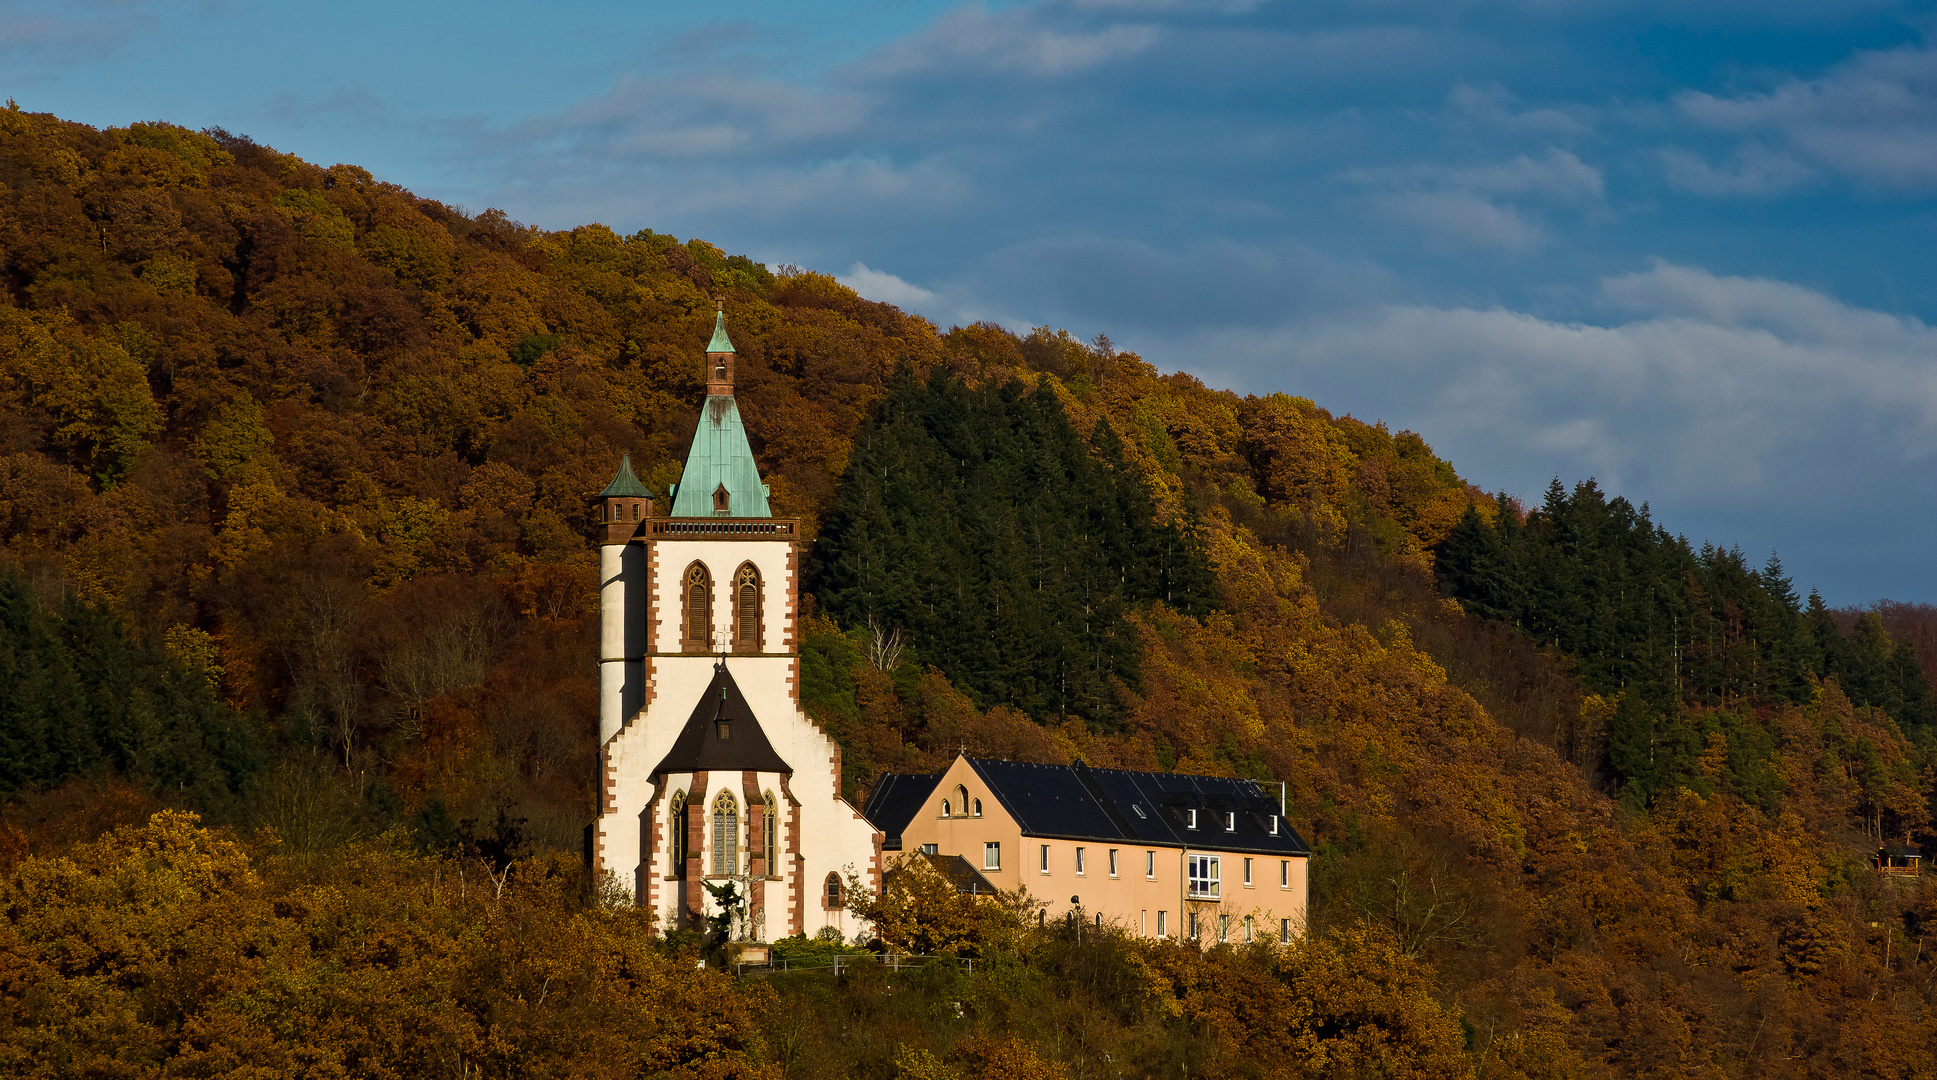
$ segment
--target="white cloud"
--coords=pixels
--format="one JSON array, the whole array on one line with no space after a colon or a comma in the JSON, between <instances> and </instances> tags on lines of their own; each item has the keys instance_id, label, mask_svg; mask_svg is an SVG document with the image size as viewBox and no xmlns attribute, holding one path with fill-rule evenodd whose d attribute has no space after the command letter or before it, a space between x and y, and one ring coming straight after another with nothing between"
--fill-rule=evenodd
<instances>
[{"instance_id":1,"label":"white cloud","mask_svg":"<svg viewBox=\"0 0 1937 1080\"><path fill-rule=\"evenodd\" d=\"M867 299L895 305L911 311L925 310L937 299L934 292L915 285L893 274L873 269L857 260L845 274L838 277L839 281Z\"/></svg>"},{"instance_id":2,"label":"white cloud","mask_svg":"<svg viewBox=\"0 0 1937 1080\"><path fill-rule=\"evenodd\" d=\"M1604 279L1601 302L1632 317L1603 324L1553 321L1515 310L1402 305L1195 346L1203 354L1288 358L1304 375L1379 382L1405 424L1465 446L1455 458L1519 470L1535 481L1556 471L1598 476L1611 488L1636 487L1660 496L1711 500L1756 491L1773 498L1791 485L1821 482L1824 468L1850 469L1866 459L1890 470L1937 454L1937 331L1919 320L1852 306L1794 283L1715 274L1659 261L1647 270Z\"/></svg>"},{"instance_id":3,"label":"white cloud","mask_svg":"<svg viewBox=\"0 0 1937 1080\"><path fill-rule=\"evenodd\" d=\"M1721 196L1773 196L1792 189L1815 175L1813 170L1790 155L1774 153L1757 144L1746 144L1737 150L1732 164L1719 167L1691 152L1678 148L1662 148L1657 152L1666 179L1674 187L1697 194Z\"/></svg>"},{"instance_id":4,"label":"white cloud","mask_svg":"<svg viewBox=\"0 0 1937 1080\"><path fill-rule=\"evenodd\" d=\"M1538 158L1523 153L1506 161L1461 167L1432 164L1346 171L1341 178L1360 186L1388 192L1374 197L1373 205L1386 216L1414 226L1442 243L1520 253L1542 247L1549 237L1537 216L1519 203L1535 202L1579 208L1597 207L1605 197L1601 172L1571 152L1551 147Z\"/></svg>"},{"instance_id":5,"label":"white cloud","mask_svg":"<svg viewBox=\"0 0 1937 1080\"><path fill-rule=\"evenodd\" d=\"M1464 246L1514 252L1530 251L1544 245L1546 238L1542 227L1514 208L1498 205L1471 191L1456 190L1431 192L1403 192L1380 197L1374 202L1386 215L1417 227L1438 240Z\"/></svg>"},{"instance_id":6,"label":"white cloud","mask_svg":"<svg viewBox=\"0 0 1937 1080\"><path fill-rule=\"evenodd\" d=\"M888 47L854 66L850 74L875 79L966 70L985 73L1050 78L1069 75L1140 54L1155 45L1163 32L1156 25L1120 24L1080 30L1062 30L1043 25L1036 11L1018 7L991 13L979 3L966 5L946 15L921 32Z\"/></svg>"},{"instance_id":7,"label":"white cloud","mask_svg":"<svg viewBox=\"0 0 1937 1080\"><path fill-rule=\"evenodd\" d=\"M1937 49L1904 47L1886 51L1860 53L1818 80L1790 80L1768 92L1725 97L1692 91L1676 99L1681 113L1694 123L1714 130L1774 134L1821 167L1871 183L1916 190L1937 188Z\"/></svg>"}]
</instances>

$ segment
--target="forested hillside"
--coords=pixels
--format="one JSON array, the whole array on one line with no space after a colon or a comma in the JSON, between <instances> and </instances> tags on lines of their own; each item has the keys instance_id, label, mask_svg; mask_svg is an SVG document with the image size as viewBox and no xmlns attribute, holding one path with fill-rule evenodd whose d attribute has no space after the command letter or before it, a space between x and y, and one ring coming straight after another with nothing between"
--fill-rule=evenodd
<instances>
[{"instance_id":1,"label":"forested hillside","mask_svg":"<svg viewBox=\"0 0 1937 1080\"><path fill-rule=\"evenodd\" d=\"M1803 604L1776 561L1753 570L1733 548L1695 548L1585 485L1528 512L1470 487L1421 440L1284 395L1245 398L1051 329L938 328L808 271L768 268L700 241L589 226L554 233L420 199L351 165L322 168L229 134L149 124L102 131L12 109L0 113L0 664L6 805L0 837L0 1027L11 1050L0 1069L24 1075L398 1074L865 1075L1921 1076L1937 1062L1937 885L1882 881L1864 862L1880 842L1927 835L1934 787L1927 641L1902 605L1851 617ZM656 491L673 482L703 394L701 356L717 295L734 333L738 398L777 508L813 536L802 698L845 748L845 787L857 796L879 770L929 769L956 752L1282 779L1316 857L1311 939L1294 950L1152 946L989 915L946 940L979 958L973 978L766 984L725 980L570 876L596 773L595 571L587 503L627 452ZM340 1035L430 1001L448 1003L382 1040Z\"/></svg>"}]
</instances>

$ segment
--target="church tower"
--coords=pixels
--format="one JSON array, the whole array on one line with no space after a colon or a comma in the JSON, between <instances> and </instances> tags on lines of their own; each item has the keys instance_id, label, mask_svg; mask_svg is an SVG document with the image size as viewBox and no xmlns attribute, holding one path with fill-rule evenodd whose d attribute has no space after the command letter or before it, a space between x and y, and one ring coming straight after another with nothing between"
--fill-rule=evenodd
<instances>
[{"instance_id":1,"label":"church tower","mask_svg":"<svg viewBox=\"0 0 1937 1080\"><path fill-rule=\"evenodd\" d=\"M594 872L609 873L668 928L693 925L718 909L705 883L735 882L748 902L742 935L759 941L833 926L849 933L839 883L851 870L878 886L880 835L839 795L840 749L800 708L797 627L800 553L797 520L774 517L734 395L734 358L721 304L706 352L707 393L681 478L670 490L667 517L654 516L655 502L624 457L611 484L598 494L601 583L600 721L601 798L590 851Z\"/></svg>"}]
</instances>

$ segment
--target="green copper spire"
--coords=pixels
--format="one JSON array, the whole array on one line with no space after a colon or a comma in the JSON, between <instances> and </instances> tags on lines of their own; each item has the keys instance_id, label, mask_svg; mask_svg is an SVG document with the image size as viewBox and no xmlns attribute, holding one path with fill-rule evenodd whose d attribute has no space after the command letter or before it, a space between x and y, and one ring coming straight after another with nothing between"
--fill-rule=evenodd
<instances>
[{"instance_id":1,"label":"green copper spire","mask_svg":"<svg viewBox=\"0 0 1937 1080\"><path fill-rule=\"evenodd\" d=\"M760 518L771 517L767 488L762 482L734 396L717 394L707 397L680 482L673 489L674 499L670 513L674 517L709 517Z\"/></svg>"},{"instance_id":2,"label":"green copper spire","mask_svg":"<svg viewBox=\"0 0 1937 1080\"><path fill-rule=\"evenodd\" d=\"M722 308L716 315L716 323L711 340L706 350L709 354L714 353L729 353L736 352L727 334L724 322L724 313Z\"/></svg>"},{"instance_id":3,"label":"green copper spire","mask_svg":"<svg viewBox=\"0 0 1937 1080\"><path fill-rule=\"evenodd\" d=\"M622 456L622 460L617 473L611 482L595 498L620 497L650 497L650 492L635 475L631 465L628 453Z\"/></svg>"}]
</instances>

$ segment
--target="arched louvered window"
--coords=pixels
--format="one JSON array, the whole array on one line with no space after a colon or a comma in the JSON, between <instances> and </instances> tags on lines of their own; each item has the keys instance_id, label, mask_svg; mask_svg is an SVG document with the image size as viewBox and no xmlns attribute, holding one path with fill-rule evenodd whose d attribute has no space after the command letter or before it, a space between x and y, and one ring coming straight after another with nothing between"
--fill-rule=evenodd
<instances>
[{"instance_id":1,"label":"arched louvered window","mask_svg":"<svg viewBox=\"0 0 1937 1080\"><path fill-rule=\"evenodd\" d=\"M762 830L762 848L765 876L777 876L777 809L775 797L769 792L764 796L763 803Z\"/></svg>"},{"instance_id":2,"label":"arched louvered window","mask_svg":"<svg viewBox=\"0 0 1937 1080\"><path fill-rule=\"evenodd\" d=\"M682 639L683 651L691 653L704 653L709 651L712 626L712 591L710 574L703 563L694 562L689 568L684 578L682 600L683 604Z\"/></svg>"},{"instance_id":3,"label":"arched louvered window","mask_svg":"<svg viewBox=\"0 0 1937 1080\"><path fill-rule=\"evenodd\" d=\"M740 653L756 653L761 651L761 629L762 593L760 575L750 562L741 566L735 576L734 595L734 637L733 651Z\"/></svg>"},{"instance_id":4,"label":"arched louvered window","mask_svg":"<svg viewBox=\"0 0 1937 1080\"><path fill-rule=\"evenodd\" d=\"M739 869L738 857L739 819L737 804L730 792L722 790L713 803L712 875L721 876L737 874Z\"/></svg>"}]
</instances>

